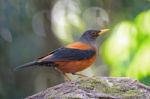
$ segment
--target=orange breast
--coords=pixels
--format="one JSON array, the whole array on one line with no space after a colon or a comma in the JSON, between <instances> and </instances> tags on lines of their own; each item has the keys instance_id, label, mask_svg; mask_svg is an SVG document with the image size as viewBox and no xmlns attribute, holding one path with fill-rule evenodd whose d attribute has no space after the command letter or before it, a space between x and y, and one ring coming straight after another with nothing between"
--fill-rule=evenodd
<instances>
[{"instance_id":1,"label":"orange breast","mask_svg":"<svg viewBox=\"0 0 150 99\"><path fill-rule=\"evenodd\" d=\"M90 66L96 59L96 55L92 57L92 58L84 60L78 61L63 62L56 62L54 63L58 64L58 70L59 68L62 72L67 73L75 73L83 70Z\"/></svg>"}]
</instances>

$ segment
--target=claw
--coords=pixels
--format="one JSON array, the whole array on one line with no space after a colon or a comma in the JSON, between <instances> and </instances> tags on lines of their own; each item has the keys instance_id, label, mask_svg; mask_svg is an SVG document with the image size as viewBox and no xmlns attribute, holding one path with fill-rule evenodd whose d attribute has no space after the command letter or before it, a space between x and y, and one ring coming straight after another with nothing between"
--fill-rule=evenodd
<instances>
[{"instance_id":1,"label":"claw","mask_svg":"<svg viewBox=\"0 0 150 99\"><path fill-rule=\"evenodd\" d=\"M67 74L63 73L65 81L71 81L71 79Z\"/></svg>"},{"instance_id":2,"label":"claw","mask_svg":"<svg viewBox=\"0 0 150 99\"><path fill-rule=\"evenodd\" d=\"M72 73L73 75L77 75L81 77L89 77L80 73Z\"/></svg>"}]
</instances>

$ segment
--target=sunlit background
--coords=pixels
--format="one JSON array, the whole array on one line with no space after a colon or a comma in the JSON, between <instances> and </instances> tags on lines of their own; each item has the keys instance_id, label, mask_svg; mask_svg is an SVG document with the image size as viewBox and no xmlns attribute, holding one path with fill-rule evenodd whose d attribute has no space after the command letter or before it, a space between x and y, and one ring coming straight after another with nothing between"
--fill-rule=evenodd
<instances>
[{"instance_id":1,"label":"sunlit background","mask_svg":"<svg viewBox=\"0 0 150 99\"><path fill-rule=\"evenodd\" d=\"M146 85L150 85L150 0L0 0L0 99L19 99L28 96L52 86L56 85L60 83L64 82L64 78L59 72L52 68L44 67L33 67L14 72L13 68L19 65L33 60L48 53L53 50L64 45L77 40L84 31L90 29L98 29L109 28L112 30L102 37L97 40L97 44L99 48L97 57L97 61L89 68L81 73L90 76L96 75L96 76L127 77L131 77L138 80ZM73 79L77 79L73 76L69 75Z\"/></svg>"}]
</instances>

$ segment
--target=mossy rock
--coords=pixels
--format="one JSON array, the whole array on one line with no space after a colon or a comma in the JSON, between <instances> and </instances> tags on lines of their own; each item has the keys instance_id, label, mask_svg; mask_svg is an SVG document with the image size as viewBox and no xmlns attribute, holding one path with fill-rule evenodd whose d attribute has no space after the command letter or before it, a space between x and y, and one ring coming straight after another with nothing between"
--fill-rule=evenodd
<instances>
[{"instance_id":1,"label":"mossy rock","mask_svg":"<svg viewBox=\"0 0 150 99\"><path fill-rule=\"evenodd\" d=\"M87 77L73 81L66 82L64 83L51 88L45 89L47 90L38 93L32 96L27 97L26 99L92 99L90 98L95 99L150 99L150 88L140 83L135 80L129 78L123 77L119 78L101 77L95 77L89 78Z\"/></svg>"}]
</instances>

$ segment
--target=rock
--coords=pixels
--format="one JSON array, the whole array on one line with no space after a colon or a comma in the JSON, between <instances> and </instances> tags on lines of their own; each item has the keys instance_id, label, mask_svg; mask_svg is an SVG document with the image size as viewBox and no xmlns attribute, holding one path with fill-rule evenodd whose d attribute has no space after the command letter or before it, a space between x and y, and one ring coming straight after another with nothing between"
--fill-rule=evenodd
<instances>
[{"instance_id":1,"label":"rock","mask_svg":"<svg viewBox=\"0 0 150 99\"><path fill-rule=\"evenodd\" d=\"M136 80L131 79L126 77L105 77L95 77L89 78L91 77L87 77L72 81L70 81L66 82L55 86L47 89L36 94L28 97L24 99L150 99L150 87L147 86L142 84Z\"/></svg>"}]
</instances>

